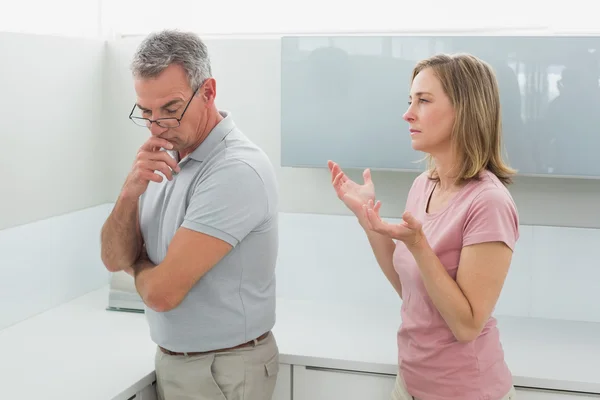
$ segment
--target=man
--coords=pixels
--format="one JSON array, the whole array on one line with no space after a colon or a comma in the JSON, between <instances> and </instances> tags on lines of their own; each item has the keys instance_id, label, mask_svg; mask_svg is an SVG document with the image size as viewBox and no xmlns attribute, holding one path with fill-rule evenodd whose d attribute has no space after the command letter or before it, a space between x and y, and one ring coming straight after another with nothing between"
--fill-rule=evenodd
<instances>
[{"instance_id":1,"label":"man","mask_svg":"<svg viewBox=\"0 0 600 400\"><path fill-rule=\"evenodd\" d=\"M275 319L275 281L274 272L278 247L277 188L274 170L266 155L237 128L228 112L219 111L215 104L216 88L205 44L196 35L172 31L148 35L135 53L132 65L137 101L129 117L137 124L149 128L151 136L141 147L112 212L102 228L102 259L108 270L114 272L124 270L134 277L137 290L144 302L152 340L158 345L156 356L157 390L160 399L229 399L263 400L272 398L279 365L277 344L271 332Z\"/></svg>"}]
</instances>

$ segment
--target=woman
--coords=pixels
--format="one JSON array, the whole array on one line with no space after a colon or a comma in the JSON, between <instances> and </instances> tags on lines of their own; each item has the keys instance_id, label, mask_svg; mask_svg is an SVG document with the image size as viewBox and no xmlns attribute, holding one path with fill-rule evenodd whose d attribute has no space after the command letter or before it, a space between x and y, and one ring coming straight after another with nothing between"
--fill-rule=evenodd
<instances>
[{"instance_id":1,"label":"woman","mask_svg":"<svg viewBox=\"0 0 600 400\"><path fill-rule=\"evenodd\" d=\"M408 109L403 117L409 124L413 149L427 153L429 169L416 178L410 190L401 224L393 225L382 221L379 216L380 202L376 201L374 186L368 169L363 172L364 184L360 185L350 180L335 162L328 162L337 195L356 216L366 233L380 267L402 299L402 323L398 333L399 371L393 396L395 400L504 400L516 398L511 373L506 364L495 319L491 315L502 289L519 233L518 212L507 187L514 172L503 161L501 155L501 120L498 87L494 73L488 64L471 55L438 55L418 63L413 72Z\"/></svg>"}]
</instances>

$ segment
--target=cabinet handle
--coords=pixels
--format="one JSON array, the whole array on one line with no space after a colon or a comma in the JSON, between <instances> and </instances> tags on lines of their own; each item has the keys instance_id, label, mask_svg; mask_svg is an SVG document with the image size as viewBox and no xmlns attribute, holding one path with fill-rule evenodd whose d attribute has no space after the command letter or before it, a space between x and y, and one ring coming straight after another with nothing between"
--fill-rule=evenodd
<instances>
[{"instance_id":1,"label":"cabinet handle","mask_svg":"<svg viewBox=\"0 0 600 400\"><path fill-rule=\"evenodd\" d=\"M327 372L346 373L362 375L374 376L381 377L396 377L396 375L394 374L371 372L352 370L341 369L335 368L322 367L310 366L305 366L306 371L307 370L322 371Z\"/></svg>"}]
</instances>

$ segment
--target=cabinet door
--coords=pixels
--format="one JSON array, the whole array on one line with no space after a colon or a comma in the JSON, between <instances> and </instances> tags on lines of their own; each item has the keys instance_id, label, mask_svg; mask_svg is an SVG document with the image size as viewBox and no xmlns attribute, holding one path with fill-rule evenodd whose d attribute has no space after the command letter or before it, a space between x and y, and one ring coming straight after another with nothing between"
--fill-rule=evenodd
<instances>
[{"instance_id":1,"label":"cabinet door","mask_svg":"<svg viewBox=\"0 0 600 400\"><path fill-rule=\"evenodd\" d=\"M136 394L135 400L157 400L156 386L154 382L153 384L147 386Z\"/></svg>"},{"instance_id":2,"label":"cabinet door","mask_svg":"<svg viewBox=\"0 0 600 400\"><path fill-rule=\"evenodd\" d=\"M280 364L278 373L277 377L277 381L272 400L292 400L291 386L291 382L292 366L288 364Z\"/></svg>"},{"instance_id":3,"label":"cabinet door","mask_svg":"<svg viewBox=\"0 0 600 400\"><path fill-rule=\"evenodd\" d=\"M574 393L554 390L532 389L520 388L516 388L517 395L515 400L600 400L600 395Z\"/></svg>"},{"instance_id":4,"label":"cabinet door","mask_svg":"<svg viewBox=\"0 0 600 400\"><path fill-rule=\"evenodd\" d=\"M368 373L357 371L353 371L297 366L293 365L293 400L329 400L333 399L356 400L389 400L395 385L395 375Z\"/></svg>"}]
</instances>

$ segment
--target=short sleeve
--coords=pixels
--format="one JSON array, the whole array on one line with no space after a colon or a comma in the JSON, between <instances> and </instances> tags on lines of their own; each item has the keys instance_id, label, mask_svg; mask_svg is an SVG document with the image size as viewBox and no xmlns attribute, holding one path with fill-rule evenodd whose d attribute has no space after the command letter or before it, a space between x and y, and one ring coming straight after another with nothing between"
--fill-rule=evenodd
<instances>
[{"instance_id":1,"label":"short sleeve","mask_svg":"<svg viewBox=\"0 0 600 400\"><path fill-rule=\"evenodd\" d=\"M469 209L467 216L463 233L463 246L486 242L500 241L505 243L513 251L519 236L519 221L517 209L509 193L500 189L488 189L479 194L474 200Z\"/></svg>"},{"instance_id":2,"label":"short sleeve","mask_svg":"<svg viewBox=\"0 0 600 400\"><path fill-rule=\"evenodd\" d=\"M215 237L227 242L234 247L265 220L268 210L268 200L264 183L254 168L240 160L227 160L213 168L210 172L197 183L185 214L184 221L181 226L189 229Z\"/></svg>"}]
</instances>

